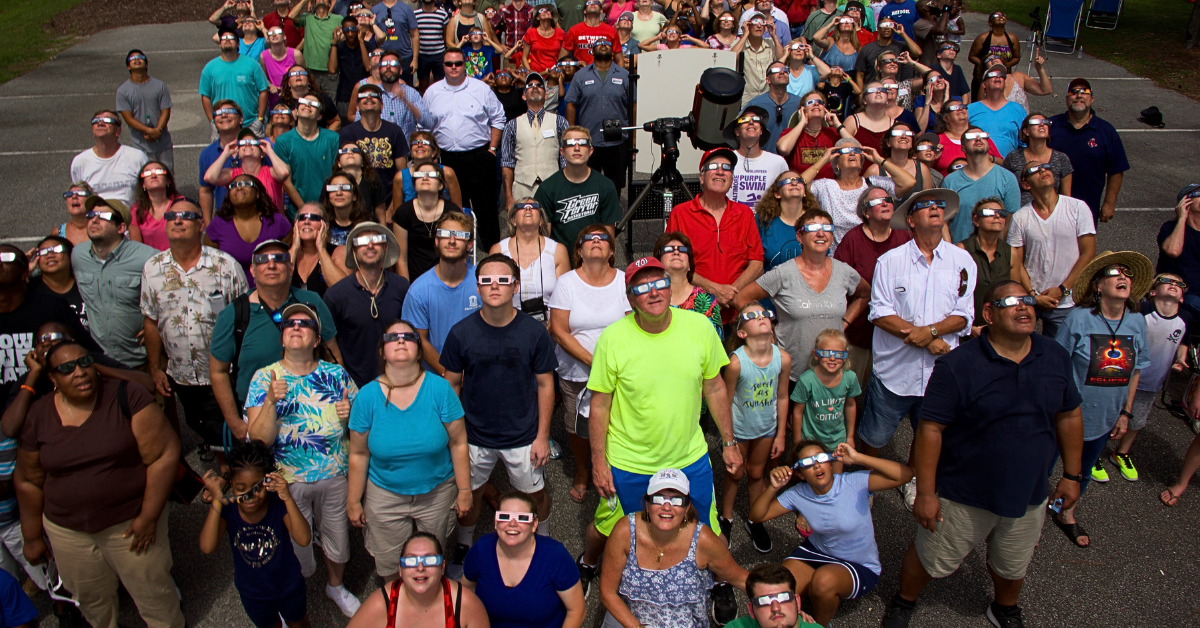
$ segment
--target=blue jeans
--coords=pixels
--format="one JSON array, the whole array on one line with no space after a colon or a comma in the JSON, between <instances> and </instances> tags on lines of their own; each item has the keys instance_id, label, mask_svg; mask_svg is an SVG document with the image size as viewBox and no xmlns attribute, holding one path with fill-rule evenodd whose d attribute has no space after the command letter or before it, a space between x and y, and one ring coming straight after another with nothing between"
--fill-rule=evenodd
<instances>
[{"instance_id":1,"label":"blue jeans","mask_svg":"<svg viewBox=\"0 0 1200 628\"><path fill-rule=\"evenodd\" d=\"M903 396L893 393L884 386L877 374L872 373L865 395L864 409L856 433L864 443L876 448L882 448L889 442L898 427L901 418L907 414L915 433L924 396Z\"/></svg>"},{"instance_id":2,"label":"blue jeans","mask_svg":"<svg viewBox=\"0 0 1200 628\"><path fill-rule=\"evenodd\" d=\"M1073 308L1058 308L1051 310L1035 309L1037 318L1042 321L1043 327L1042 334L1050 338L1055 338L1059 327Z\"/></svg>"},{"instance_id":3,"label":"blue jeans","mask_svg":"<svg viewBox=\"0 0 1200 628\"><path fill-rule=\"evenodd\" d=\"M1105 434L1098 438L1090 441L1084 441L1081 457L1081 474L1084 478L1080 483L1080 496L1082 496L1091 480L1091 472L1104 450L1109 439L1109 435ZM1059 458L1059 453L1056 452L1054 459L1050 466L1052 471Z\"/></svg>"}]
</instances>

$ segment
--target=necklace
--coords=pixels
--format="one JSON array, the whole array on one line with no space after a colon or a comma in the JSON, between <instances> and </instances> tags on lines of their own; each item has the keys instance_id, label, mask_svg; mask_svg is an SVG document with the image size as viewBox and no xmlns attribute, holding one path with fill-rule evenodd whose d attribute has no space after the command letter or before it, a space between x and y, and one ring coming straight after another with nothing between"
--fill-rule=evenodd
<instances>
[{"instance_id":1,"label":"necklace","mask_svg":"<svg viewBox=\"0 0 1200 628\"><path fill-rule=\"evenodd\" d=\"M656 564L660 563L665 554L664 550L659 547L655 542L652 535L648 534L647 537L649 539L651 544L657 552ZM673 542L678 538L679 534L679 530L676 530L674 538L668 544L668 549L671 542Z\"/></svg>"},{"instance_id":2,"label":"necklace","mask_svg":"<svg viewBox=\"0 0 1200 628\"><path fill-rule=\"evenodd\" d=\"M67 411L70 417L73 424L78 424L76 417L75 417L70 404L62 394L63 393L59 392L59 400L61 404ZM660 556L661 558L661 551Z\"/></svg>"},{"instance_id":3,"label":"necklace","mask_svg":"<svg viewBox=\"0 0 1200 628\"><path fill-rule=\"evenodd\" d=\"M390 393L396 388L406 388L418 382L424 374L424 369L419 369L418 375L412 380L404 384L393 385L388 382L386 374L380 376L376 381L388 390L384 398L390 403Z\"/></svg>"}]
</instances>

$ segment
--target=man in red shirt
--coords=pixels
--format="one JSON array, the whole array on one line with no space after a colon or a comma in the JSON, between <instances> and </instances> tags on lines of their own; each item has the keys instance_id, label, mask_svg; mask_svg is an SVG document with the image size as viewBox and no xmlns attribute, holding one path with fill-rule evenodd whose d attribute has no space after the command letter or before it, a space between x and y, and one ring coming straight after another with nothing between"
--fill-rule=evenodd
<instances>
[{"instance_id":1,"label":"man in red shirt","mask_svg":"<svg viewBox=\"0 0 1200 628\"><path fill-rule=\"evenodd\" d=\"M304 37L304 29L296 26L293 20L289 17L290 7L290 0L273 0L273 6L274 10L262 18L263 26L267 29L279 26L283 29L288 47L298 49Z\"/></svg>"},{"instance_id":2,"label":"man in red shirt","mask_svg":"<svg viewBox=\"0 0 1200 628\"><path fill-rule=\"evenodd\" d=\"M603 39L612 42L619 42L618 35L615 28L603 21L602 4L600 0L587 0L584 13L584 21L574 25L567 31L559 57L561 58L573 53L575 58L584 65L593 63L593 56L591 50L593 42Z\"/></svg>"},{"instance_id":3,"label":"man in red shirt","mask_svg":"<svg viewBox=\"0 0 1200 628\"><path fill-rule=\"evenodd\" d=\"M854 139L845 130L836 115L826 109L824 94L814 91L802 96L800 108L788 123L793 126L781 134L776 145L778 154L785 156L790 167L797 172L803 173L812 165L819 162L827 149L834 146L836 142L844 137ZM819 172L816 178L835 178L831 165L827 164Z\"/></svg>"},{"instance_id":4,"label":"man in red shirt","mask_svg":"<svg viewBox=\"0 0 1200 628\"><path fill-rule=\"evenodd\" d=\"M692 243L695 268L693 283L717 297L722 309L722 321L727 324L735 320L737 312L732 306L736 293L762 275L764 254L759 233L751 207L727 199L726 195L733 183L733 168L738 157L732 149L721 147L707 151L700 161L700 177L702 192L690 201L675 207L670 214L667 226L667 232L679 231L688 236Z\"/></svg>"}]
</instances>

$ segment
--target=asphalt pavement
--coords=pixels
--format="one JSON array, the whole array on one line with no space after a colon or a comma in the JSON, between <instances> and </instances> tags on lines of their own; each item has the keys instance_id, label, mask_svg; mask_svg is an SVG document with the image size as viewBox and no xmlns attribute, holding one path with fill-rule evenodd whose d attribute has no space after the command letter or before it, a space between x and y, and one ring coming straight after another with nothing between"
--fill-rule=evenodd
<instances>
[{"instance_id":1,"label":"asphalt pavement","mask_svg":"<svg viewBox=\"0 0 1200 628\"><path fill-rule=\"evenodd\" d=\"M1173 510L1159 504L1158 493L1175 479L1192 434L1186 425L1158 408L1130 452L1142 476L1138 483L1125 482L1109 467L1114 479L1106 485L1092 484L1076 514L1093 537L1090 549L1077 549L1048 522L1020 597L1027 625L1053 627L1105 625L1159 627L1200 626L1200 562L1194 537L1200 518L1200 489L1187 493ZM0 199L0 240L29 245L66 219L60 193L68 186L70 158L91 145L88 121L95 110L113 105L115 88L127 77L122 58L134 46L148 53L151 74L167 82L174 101L171 124L180 192L195 197L197 185L197 156L209 139L196 88L202 66L217 53L207 22L121 28L92 35L35 70L0 87ZM1170 216L1178 188L1200 179L1200 104L1088 55L1048 55L1057 95L1031 98L1031 109L1051 115L1063 111L1065 84L1078 75L1092 80L1096 113L1119 129L1133 168L1126 174L1115 220L1099 227L1098 249L1132 249L1156 259L1155 233ZM210 557L199 554L197 540L204 508L175 506L170 510L170 537L185 616L192 627L250 627L234 588L230 553L223 548ZM886 602L897 589L900 560L917 527L895 492L878 494L873 512L883 572L879 585L864 598L844 603L833 623L839 627L878 626ZM983 628L992 590L981 546L952 577L932 583L920 599L913 626ZM597 504L594 490L580 506L566 496L575 465L568 454L548 466L548 482L554 501L551 530L574 554L582 550L582 532ZM739 519L733 533L733 555L744 566L783 559L800 539L785 518L768 523L776 548L765 556L754 551ZM347 586L362 598L377 588L372 560L355 533L353 555L346 573ZM309 610L314 626L343 626L347 621L324 594L324 567L309 581ZM1160 131L1136 122L1140 109L1158 105L1168 126ZM903 460L912 434L905 425L883 455ZM130 599L124 596L120 626L143 626ZM44 596L38 597L42 626L56 626ZM598 595L592 594L586 626L599 625ZM719 484L722 470L715 432L708 430ZM973 36L984 28L981 15L968 17L968 32ZM553 437L565 445L566 437L557 414ZM997 459L978 462L1000 468L1009 461ZM184 445L194 450L195 436L187 431ZM501 491L508 485L503 473L494 478ZM744 493L735 512L747 511ZM486 511L479 531L490 530ZM1113 36L1137 36L1118 29Z\"/></svg>"}]
</instances>

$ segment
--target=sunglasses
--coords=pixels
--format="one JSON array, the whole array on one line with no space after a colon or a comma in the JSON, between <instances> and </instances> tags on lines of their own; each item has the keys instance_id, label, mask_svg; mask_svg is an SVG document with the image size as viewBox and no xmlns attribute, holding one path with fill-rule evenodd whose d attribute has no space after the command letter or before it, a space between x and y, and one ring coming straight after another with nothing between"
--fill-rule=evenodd
<instances>
[{"instance_id":1,"label":"sunglasses","mask_svg":"<svg viewBox=\"0 0 1200 628\"><path fill-rule=\"evenodd\" d=\"M227 115L241 115L239 111L231 107L224 107L214 111L214 116Z\"/></svg>"},{"instance_id":2,"label":"sunglasses","mask_svg":"<svg viewBox=\"0 0 1200 628\"><path fill-rule=\"evenodd\" d=\"M804 107L817 106L824 106L825 102L818 98L813 98L804 102Z\"/></svg>"},{"instance_id":3,"label":"sunglasses","mask_svg":"<svg viewBox=\"0 0 1200 628\"><path fill-rule=\"evenodd\" d=\"M254 188L255 184L253 180L247 180L243 180L231 182L228 186L229 189L248 188Z\"/></svg>"},{"instance_id":4,"label":"sunglasses","mask_svg":"<svg viewBox=\"0 0 1200 628\"><path fill-rule=\"evenodd\" d=\"M469 240L473 233L469 231L463 231L444 229L438 229L434 231L436 236L442 238L448 238L452 237L463 240Z\"/></svg>"},{"instance_id":5,"label":"sunglasses","mask_svg":"<svg viewBox=\"0 0 1200 628\"><path fill-rule=\"evenodd\" d=\"M136 55L132 55L127 58L127 62L135 60L144 60L147 58L143 55L139 54L134 54Z\"/></svg>"},{"instance_id":6,"label":"sunglasses","mask_svg":"<svg viewBox=\"0 0 1200 628\"><path fill-rule=\"evenodd\" d=\"M1122 275L1128 278L1133 279L1135 275L1130 269L1120 266L1112 266L1102 270L1097 273L1097 276L1106 278L1111 277L1116 277Z\"/></svg>"},{"instance_id":7,"label":"sunglasses","mask_svg":"<svg viewBox=\"0 0 1200 628\"><path fill-rule=\"evenodd\" d=\"M496 511L495 516L495 522L505 522L514 521L518 523L526 524L533 523L535 516L533 513Z\"/></svg>"},{"instance_id":8,"label":"sunglasses","mask_svg":"<svg viewBox=\"0 0 1200 628\"><path fill-rule=\"evenodd\" d=\"M259 146L260 144L259 140L255 139L242 139L237 142L237 146Z\"/></svg>"},{"instance_id":9,"label":"sunglasses","mask_svg":"<svg viewBox=\"0 0 1200 628\"><path fill-rule=\"evenodd\" d=\"M910 211L910 214L918 210L934 208L945 209L946 204L945 201L934 199L927 199L925 200L921 200L914 202Z\"/></svg>"},{"instance_id":10,"label":"sunglasses","mask_svg":"<svg viewBox=\"0 0 1200 628\"><path fill-rule=\"evenodd\" d=\"M585 138L571 138L563 140L564 146L580 146L585 147L590 146L590 140Z\"/></svg>"},{"instance_id":11,"label":"sunglasses","mask_svg":"<svg viewBox=\"0 0 1200 628\"><path fill-rule=\"evenodd\" d=\"M740 321L745 322L763 318L774 321L776 317L774 313L768 310L745 312L739 315Z\"/></svg>"},{"instance_id":12,"label":"sunglasses","mask_svg":"<svg viewBox=\"0 0 1200 628\"><path fill-rule=\"evenodd\" d=\"M37 250L36 255L39 257L57 253L62 253L65 251L65 247L60 244L44 248L42 248Z\"/></svg>"},{"instance_id":13,"label":"sunglasses","mask_svg":"<svg viewBox=\"0 0 1200 628\"><path fill-rule=\"evenodd\" d=\"M883 65L898 65L898 62L896 58L887 58L883 59L879 62Z\"/></svg>"},{"instance_id":14,"label":"sunglasses","mask_svg":"<svg viewBox=\"0 0 1200 628\"><path fill-rule=\"evenodd\" d=\"M1007 76L1006 72L1000 71L990 71L985 74L985 77L989 79L994 78L1003 78Z\"/></svg>"},{"instance_id":15,"label":"sunglasses","mask_svg":"<svg viewBox=\"0 0 1200 628\"><path fill-rule=\"evenodd\" d=\"M191 211L167 211L163 213L165 222L171 222L176 220L197 221L202 219L202 215L200 213Z\"/></svg>"},{"instance_id":16,"label":"sunglasses","mask_svg":"<svg viewBox=\"0 0 1200 628\"><path fill-rule=\"evenodd\" d=\"M1155 278L1153 287L1165 284L1177 286L1183 291L1187 291L1187 284L1181 280L1175 278L1162 275L1160 275Z\"/></svg>"},{"instance_id":17,"label":"sunglasses","mask_svg":"<svg viewBox=\"0 0 1200 628\"><path fill-rule=\"evenodd\" d=\"M159 168L147 170L142 172L141 177L144 178L148 178L155 175L162 176L167 174L166 170Z\"/></svg>"},{"instance_id":18,"label":"sunglasses","mask_svg":"<svg viewBox=\"0 0 1200 628\"><path fill-rule=\"evenodd\" d=\"M362 154L362 152L359 148L355 147L349 147L347 148L343 148L338 150L338 155L353 154Z\"/></svg>"},{"instance_id":19,"label":"sunglasses","mask_svg":"<svg viewBox=\"0 0 1200 628\"><path fill-rule=\"evenodd\" d=\"M315 109L321 109L321 102L318 100L309 99L305 98L298 98L298 104L307 106L311 107Z\"/></svg>"},{"instance_id":20,"label":"sunglasses","mask_svg":"<svg viewBox=\"0 0 1200 628\"><path fill-rule=\"evenodd\" d=\"M1008 308L1023 304L1027 306L1032 306L1036 305L1036 298L1031 295L1022 295L1020 296L1010 296L997 299L990 301L988 304L995 308Z\"/></svg>"},{"instance_id":21,"label":"sunglasses","mask_svg":"<svg viewBox=\"0 0 1200 628\"><path fill-rule=\"evenodd\" d=\"M376 234L374 235L365 235L357 237L353 240L354 246L367 246L373 244L382 244L387 242L387 236L384 234Z\"/></svg>"},{"instance_id":22,"label":"sunglasses","mask_svg":"<svg viewBox=\"0 0 1200 628\"><path fill-rule=\"evenodd\" d=\"M461 67L465 65L463 61L444 61L442 66L449 67Z\"/></svg>"},{"instance_id":23,"label":"sunglasses","mask_svg":"<svg viewBox=\"0 0 1200 628\"><path fill-rule=\"evenodd\" d=\"M808 224L804 224L797 229L798 232L806 233L825 232L833 233L834 229L833 224L823 223L812 223Z\"/></svg>"},{"instance_id":24,"label":"sunglasses","mask_svg":"<svg viewBox=\"0 0 1200 628\"><path fill-rule=\"evenodd\" d=\"M376 50L369 53L367 54L371 58L378 58L382 56L384 51L380 50Z\"/></svg>"},{"instance_id":25,"label":"sunglasses","mask_svg":"<svg viewBox=\"0 0 1200 628\"><path fill-rule=\"evenodd\" d=\"M440 566L443 562L443 557L440 555L430 555L426 556L402 556L400 559L400 566L407 568L416 568L422 565L429 567Z\"/></svg>"},{"instance_id":26,"label":"sunglasses","mask_svg":"<svg viewBox=\"0 0 1200 628\"><path fill-rule=\"evenodd\" d=\"M272 253L254 254L252 257L252 262L256 265L269 263L273 262L281 264L286 264L290 262L290 254L285 252L279 252L277 253Z\"/></svg>"},{"instance_id":27,"label":"sunglasses","mask_svg":"<svg viewBox=\"0 0 1200 628\"><path fill-rule=\"evenodd\" d=\"M568 60L566 61L561 61L557 63L558 66L563 67L575 67L579 65L577 61Z\"/></svg>"},{"instance_id":28,"label":"sunglasses","mask_svg":"<svg viewBox=\"0 0 1200 628\"><path fill-rule=\"evenodd\" d=\"M662 254L665 254L677 252L681 254L686 254L690 252L690 248L688 246L680 245L670 245L666 246L663 246L661 250Z\"/></svg>"},{"instance_id":29,"label":"sunglasses","mask_svg":"<svg viewBox=\"0 0 1200 628\"><path fill-rule=\"evenodd\" d=\"M117 222L118 213L110 211L89 211L86 215L86 219L90 220L95 218L99 218L106 221Z\"/></svg>"},{"instance_id":30,"label":"sunglasses","mask_svg":"<svg viewBox=\"0 0 1200 628\"><path fill-rule=\"evenodd\" d=\"M648 496L648 500L651 504L660 506L668 504L674 507L683 507L689 503L689 498L685 496L679 496L671 497L659 495Z\"/></svg>"},{"instance_id":31,"label":"sunglasses","mask_svg":"<svg viewBox=\"0 0 1200 628\"><path fill-rule=\"evenodd\" d=\"M1070 91L1071 94L1084 95L1090 95L1092 92L1092 90L1088 88L1078 87L1071 90Z\"/></svg>"},{"instance_id":32,"label":"sunglasses","mask_svg":"<svg viewBox=\"0 0 1200 628\"><path fill-rule=\"evenodd\" d=\"M358 95L359 100L366 100L381 101L381 95L376 92L369 90L367 91L360 92L359 97Z\"/></svg>"},{"instance_id":33,"label":"sunglasses","mask_svg":"<svg viewBox=\"0 0 1200 628\"><path fill-rule=\"evenodd\" d=\"M789 602L793 600L793 594L788 591L784 591L775 594L759 596L751 600L754 606L759 608L768 607L773 603L777 602L781 604Z\"/></svg>"},{"instance_id":34,"label":"sunglasses","mask_svg":"<svg viewBox=\"0 0 1200 628\"><path fill-rule=\"evenodd\" d=\"M62 340L73 340L69 335L58 332L48 332L38 337L38 343L41 344Z\"/></svg>"},{"instance_id":35,"label":"sunglasses","mask_svg":"<svg viewBox=\"0 0 1200 628\"><path fill-rule=\"evenodd\" d=\"M943 52L948 50L952 50L956 52L960 50L959 46L951 44L946 44L941 47L939 52Z\"/></svg>"},{"instance_id":36,"label":"sunglasses","mask_svg":"<svg viewBox=\"0 0 1200 628\"><path fill-rule=\"evenodd\" d=\"M796 463L792 465L792 469L806 469L818 464L828 463L838 459L837 456L823 452L819 454L800 459Z\"/></svg>"},{"instance_id":37,"label":"sunglasses","mask_svg":"<svg viewBox=\"0 0 1200 628\"><path fill-rule=\"evenodd\" d=\"M1023 171L1023 177L1027 177L1038 173L1044 170L1049 171L1052 169L1048 163L1040 164L1027 167Z\"/></svg>"},{"instance_id":38,"label":"sunglasses","mask_svg":"<svg viewBox=\"0 0 1200 628\"><path fill-rule=\"evenodd\" d=\"M803 186L805 184L804 180L800 177L789 177L779 181L777 185L781 188L791 185L795 184Z\"/></svg>"},{"instance_id":39,"label":"sunglasses","mask_svg":"<svg viewBox=\"0 0 1200 628\"><path fill-rule=\"evenodd\" d=\"M525 87L526 90L535 89L545 89L543 83L534 79L533 81L527 81Z\"/></svg>"},{"instance_id":40,"label":"sunglasses","mask_svg":"<svg viewBox=\"0 0 1200 628\"><path fill-rule=\"evenodd\" d=\"M511 275L479 275L477 278L477 283L484 286L491 285L512 285L517 279Z\"/></svg>"},{"instance_id":41,"label":"sunglasses","mask_svg":"<svg viewBox=\"0 0 1200 628\"><path fill-rule=\"evenodd\" d=\"M336 192L340 191L347 192L353 191L353 186L350 184L329 184L325 186L326 192Z\"/></svg>"},{"instance_id":42,"label":"sunglasses","mask_svg":"<svg viewBox=\"0 0 1200 628\"><path fill-rule=\"evenodd\" d=\"M415 343L420 341L420 338L418 334L414 332L396 332L392 333L384 333L381 340L385 343L400 341L414 342Z\"/></svg>"},{"instance_id":43,"label":"sunglasses","mask_svg":"<svg viewBox=\"0 0 1200 628\"><path fill-rule=\"evenodd\" d=\"M581 244L588 242L611 242L610 234L598 232L593 232L582 235Z\"/></svg>"},{"instance_id":44,"label":"sunglasses","mask_svg":"<svg viewBox=\"0 0 1200 628\"><path fill-rule=\"evenodd\" d=\"M991 136L986 132L979 131L981 132L974 132L964 133L962 137L966 140L986 140Z\"/></svg>"},{"instance_id":45,"label":"sunglasses","mask_svg":"<svg viewBox=\"0 0 1200 628\"><path fill-rule=\"evenodd\" d=\"M735 124L740 125L749 122L761 122L761 117L754 115L750 115L741 117L736 120Z\"/></svg>"},{"instance_id":46,"label":"sunglasses","mask_svg":"<svg viewBox=\"0 0 1200 628\"><path fill-rule=\"evenodd\" d=\"M865 90L865 94L884 93L889 91L887 87L879 86L877 87L870 87Z\"/></svg>"},{"instance_id":47,"label":"sunglasses","mask_svg":"<svg viewBox=\"0 0 1200 628\"><path fill-rule=\"evenodd\" d=\"M92 366L96 361L95 355L87 354L75 360L64 362L51 368L56 372L63 375L67 375L73 373L77 367L82 368L86 368Z\"/></svg>"},{"instance_id":48,"label":"sunglasses","mask_svg":"<svg viewBox=\"0 0 1200 628\"><path fill-rule=\"evenodd\" d=\"M359 30L357 26L348 26L346 27L342 27L342 31L345 32L356 32Z\"/></svg>"},{"instance_id":49,"label":"sunglasses","mask_svg":"<svg viewBox=\"0 0 1200 628\"><path fill-rule=\"evenodd\" d=\"M227 35L223 35L219 38L220 40L221 41L234 41L238 38L234 35L230 34L225 34Z\"/></svg>"},{"instance_id":50,"label":"sunglasses","mask_svg":"<svg viewBox=\"0 0 1200 628\"><path fill-rule=\"evenodd\" d=\"M884 197L876 198L867 201L866 205L871 208L876 207L882 204L886 203L893 206L895 205L895 199L889 195Z\"/></svg>"},{"instance_id":51,"label":"sunglasses","mask_svg":"<svg viewBox=\"0 0 1200 628\"><path fill-rule=\"evenodd\" d=\"M712 164L707 164L701 167L701 172L715 171L719 170L728 172L732 172L733 166L727 163L710 163Z\"/></svg>"},{"instance_id":52,"label":"sunglasses","mask_svg":"<svg viewBox=\"0 0 1200 628\"><path fill-rule=\"evenodd\" d=\"M958 164L954 164L949 167L949 171L957 171L962 170L965 166L965 164L960 163Z\"/></svg>"},{"instance_id":53,"label":"sunglasses","mask_svg":"<svg viewBox=\"0 0 1200 628\"><path fill-rule=\"evenodd\" d=\"M859 155L863 153L862 148L858 147L843 147L834 150L832 154L839 155L845 155L850 154Z\"/></svg>"},{"instance_id":54,"label":"sunglasses","mask_svg":"<svg viewBox=\"0 0 1200 628\"><path fill-rule=\"evenodd\" d=\"M890 135L893 137L913 137L914 133L909 130L898 129L890 131Z\"/></svg>"},{"instance_id":55,"label":"sunglasses","mask_svg":"<svg viewBox=\"0 0 1200 628\"><path fill-rule=\"evenodd\" d=\"M298 214L296 218L297 222L305 221L312 222L323 222L323 218L322 215L314 213L301 213L303 214Z\"/></svg>"},{"instance_id":56,"label":"sunglasses","mask_svg":"<svg viewBox=\"0 0 1200 628\"><path fill-rule=\"evenodd\" d=\"M1053 121L1049 119L1045 118L1039 118L1035 119L1031 119L1027 122L1027 126L1046 126L1048 127L1053 125Z\"/></svg>"},{"instance_id":57,"label":"sunglasses","mask_svg":"<svg viewBox=\"0 0 1200 628\"><path fill-rule=\"evenodd\" d=\"M288 79L289 78L301 76L305 77L308 76L308 72L305 70L296 70L291 72L287 74Z\"/></svg>"},{"instance_id":58,"label":"sunglasses","mask_svg":"<svg viewBox=\"0 0 1200 628\"><path fill-rule=\"evenodd\" d=\"M936 151L937 149L935 145L929 144L920 144L916 146L916 150L921 151Z\"/></svg>"},{"instance_id":59,"label":"sunglasses","mask_svg":"<svg viewBox=\"0 0 1200 628\"><path fill-rule=\"evenodd\" d=\"M540 203L534 202L526 202L519 205L514 206L513 211L525 211L540 210L541 208Z\"/></svg>"},{"instance_id":60,"label":"sunglasses","mask_svg":"<svg viewBox=\"0 0 1200 628\"><path fill-rule=\"evenodd\" d=\"M71 190L63 193L62 195L64 199L68 199L72 197L82 198L86 198L90 195L87 191L81 190Z\"/></svg>"},{"instance_id":61,"label":"sunglasses","mask_svg":"<svg viewBox=\"0 0 1200 628\"><path fill-rule=\"evenodd\" d=\"M975 212L975 217L992 217L1003 216L999 210L991 208L984 208Z\"/></svg>"},{"instance_id":62,"label":"sunglasses","mask_svg":"<svg viewBox=\"0 0 1200 628\"><path fill-rule=\"evenodd\" d=\"M94 125L102 123L112 125L118 124L116 118L104 116L105 117L96 117L91 120L91 124Z\"/></svg>"},{"instance_id":63,"label":"sunglasses","mask_svg":"<svg viewBox=\"0 0 1200 628\"><path fill-rule=\"evenodd\" d=\"M268 30L266 34L269 36L282 35L285 33L281 28L273 28Z\"/></svg>"},{"instance_id":64,"label":"sunglasses","mask_svg":"<svg viewBox=\"0 0 1200 628\"><path fill-rule=\"evenodd\" d=\"M818 357L823 358L846 359L849 355L848 351L831 350L823 349L815 349L814 351Z\"/></svg>"},{"instance_id":65,"label":"sunglasses","mask_svg":"<svg viewBox=\"0 0 1200 628\"><path fill-rule=\"evenodd\" d=\"M630 290L636 297L650 293L653 289L661 290L665 290L671 286L670 277L664 277L656 280L632 286Z\"/></svg>"},{"instance_id":66,"label":"sunglasses","mask_svg":"<svg viewBox=\"0 0 1200 628\"><path fill-rule=\"evenodd\" d=\"M415 146L432 146L432 141L425 139L418 139L410 141L410 145Z\"/></svg>"},{"instance_id":67,"label":"sunglasses","mask_svg":"<svg viewBox=\"0 0 1200 628\"><path fill-rule=\"evenodd\" d=\"M301 328L316 330L318 328L318 324L316 320L305 318L292 318L281 321L279 325L281 330Z\"/></svg>"},{"instance_id":68,"label":"sunglasses","mask_svg":"<svg viewBox=\"0 0 1200 628\"><path fill-rule=\"evenodd\" d=\"M440 179L440 172L436 171L420 171L418 172L412 173L412 178L417 179L431 178L432 179Z\"/></svg>"}]
</instances>

